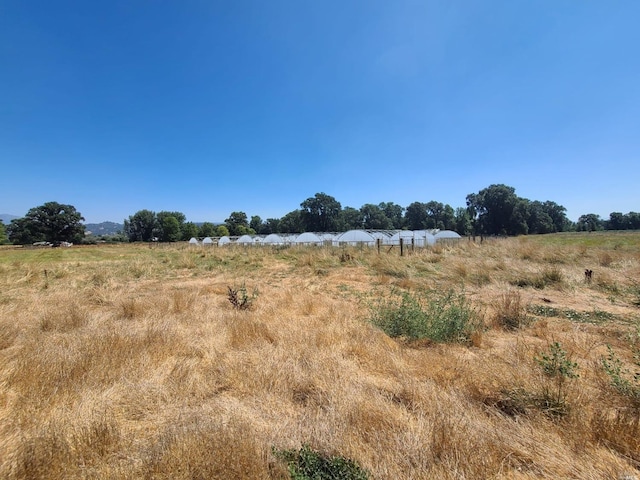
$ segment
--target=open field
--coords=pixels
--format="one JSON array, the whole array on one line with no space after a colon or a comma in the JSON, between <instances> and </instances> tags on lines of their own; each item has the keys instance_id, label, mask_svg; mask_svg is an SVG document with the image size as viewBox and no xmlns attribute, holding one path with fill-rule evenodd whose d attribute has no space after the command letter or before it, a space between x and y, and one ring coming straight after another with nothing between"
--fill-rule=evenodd
<instances>
[{"instance_id":1,"label":"open field","mask_svg":"<svg viewBox=\"0 0 640 480\"><path fill-rule=\"evenodd\" d=\"M297 449L305 444L318 451L353 459L377 479L560 479L640 478L640 378L632 378L640 363L640 232L549 235L469 242L417 250L401 258L396 251L378 253L372 248L198 248L185 245L122 245L31 250L10 248L0 250L0 479L104 478L117 479L289 479L286 468L274 455L272 449ZM377 308L404 293L422 299L447 290L463 296L485 325L464 342L447 343L391 337L370 322ZM251 309L234 308L228 298L230 286L241 294L245 286ZM548 370L553 360L568 369ZM593 269L593 280L587 282L583 271Z\"/></svg>"}]
</instances>

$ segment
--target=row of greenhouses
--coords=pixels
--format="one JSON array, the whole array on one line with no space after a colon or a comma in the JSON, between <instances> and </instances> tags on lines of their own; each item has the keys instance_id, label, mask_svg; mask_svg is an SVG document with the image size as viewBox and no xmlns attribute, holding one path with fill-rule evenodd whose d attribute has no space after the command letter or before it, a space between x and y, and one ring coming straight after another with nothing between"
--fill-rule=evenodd
<instances>
[{"instance_id":1,"label":"row of greenhouses","mask_svg":"<svg viewBox=\"0 0 640 480\"><path fill-rule=\"evenodd\" d=\"M405 245L410 245L419 247L430 246L442 241L453 242L457 241L462 237L457 233L450 230L420 230L416 231L404 230L351 230L341 233L316 233L308 232L297 234L244 235L237 237L224 236L219 238L206 237L201 241L192 237L189 242L191 245L214 246L237 245L252 246L275 246L298 245L323 246L351 246L400 245L401 241Z\"/></svg>"}]
</instances>

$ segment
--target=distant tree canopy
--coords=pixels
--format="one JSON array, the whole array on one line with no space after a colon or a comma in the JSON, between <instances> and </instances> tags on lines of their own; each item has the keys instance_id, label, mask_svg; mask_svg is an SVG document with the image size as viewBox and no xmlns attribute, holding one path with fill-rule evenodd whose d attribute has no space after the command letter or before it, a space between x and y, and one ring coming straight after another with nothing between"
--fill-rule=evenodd
<instances>
[{"instance_id":1,"label":"distant tree canopy","mask_svg":"<svg viewBox=\"0 0 640 480\"><path fill-rule=\"evenodd\" d=\"M515 235L533 233L548 233L565 231L569 229L571 223L566 216L566 209L554 202L548 201L542 202L530 200L516 196L514 188L501 184L489 186L477 193L467 195L467 208L471 221L474 234L497 235Z\"/></svg>"},{"instance_id":2,"label":"distant tree canopy","mask_svg":"<svg viewBox=\"0 0 640 480\"><path fill-rule=\"evenodd\" d=\"M595 231L604 230L605 223L604 222L599 215L591 213L580 216L577 222L576 227L577 231Z\"/></svg>"},{"instance_id":3,"label":"distant tree canopy","mask_svg":"<svg viewBox=\"0 0 640 480\"><path fill-rule=\"evenodd\" d=\"M155 212L145 209L137 212L132 216L124 220L124 226L123 230L130 242L144 241L146 242L151 241L158 236L159 230L158 221Z\"/></svg>"},{"instance_id":4,"label":"distant tree canopy","mask_svg":"<svg viewBox=\"0 0 640 480\"><path fill-rule=\"evenodd\" d=\"M605 228L611 230L636 230L640 229L640 213L636 212L630 212L626 214L619 212L612 212L608 221L604 222Z\"/></svg>"},{"instance_id":5,"label":"distant tree canopy","mask_svg":"<svg viewBox=\"0 0 640 480\"><path fill-rule=\"evenodd\" d=\"M238 236L246 234L255 234L256 232L250 228L246 212L232 212L229 217L225 221L225 225L228 230L230 235L234 236Z\"/></svg>"},{"instance_id":6,"label":"distant tree canopy","mask_svg":"<svg viewBox=\"0 0 640 480\"><path fill-rule=\"evenodd\" d=\"M9 242L8 237L6 232L6 228L2 220L0 220L0 245L6 244Z\"/></svg>"},{"instance_id":7,"label":"distant tree canopy","mask_svg":"<svg viewBox=\"0 0 640 480\"><path fill-rule=\"evenodd\" d=\"M214 224L210 222L204 222L200 227L197 235L192 235L193 237L198 236L202 237L203 238L216 236L216 228Z\"/></svg>"},{"instance_id":8,"label":"distant tree canopy","mask_svg":"<svg viewBox=\"0 0 640 480\"><path fill-rule=\"evenodd\" d=\"M314 197L310 197L301 203L301 219L304 231L315 232L324 232L337 231L339 224L342 207L340 203L333 197L324 193L316 193Z\"/></svg>"},{"instance_id":9,"label":"distant tree canopy","mask_svg":"<svg viewBox=\"0 0 640 480\"><path fill-rule=\"evenodd\" d=\"M515 188L502 184L494 184L466 196L466 207L453 208L449 205L433 200L426 202L414 202L405 207L392 202L368 203L356 208L348 206L342 207L340 202L326 193L317 193L303 201L298 209L292 211L279 218L262 219L259 215L248 216L244 211L233 211L221 226L206 221L199 228L179 212L161 212L157 214L148 210L142 210L125 220L125 233L130 241L148 241L154 238L165 241L187 240L194 236L205 237L251 234L267 235L272 233L331 232L340 232L352 229L384 230L401 229L419 230L428 229L453 230L462 235L514 235L552 233L574 230L583 231L640 229L640 213L634 212L627 213L613 212L607 221L594 214L582 215L575 224L566 217L566 208L552 201L531 200L517 196ZM19 221L14 221L12 241L22 235L30 239L35 238L28 225L24 225Z\"/></svg>"},{"instance_id":10,"label":"distant tree canopy","mask_svg":"<svg viewBox=\"0 0 640 480\"><path fill-rule=\"evenodd\" d=\"M191 222L185 222L182 228L182 240L187 241L199 235L199 228L195 223Z\"/></svg>"},{"instance_id":11,"label":"distant tree canopy","mask_svg":"<svg viewBox=\"0 0 640 480\"><path fill-rule=\"evenodd\" d=\"M7 229L8 236L12 243L24 245L42 241L54 243L64 242L79 243L84 239L85 226L81 222L85 220L80 213L71 205L66 205L55 202L48 202L41 206L32 208L23 218L12 220Z\"/></svg>"}]
</instances>

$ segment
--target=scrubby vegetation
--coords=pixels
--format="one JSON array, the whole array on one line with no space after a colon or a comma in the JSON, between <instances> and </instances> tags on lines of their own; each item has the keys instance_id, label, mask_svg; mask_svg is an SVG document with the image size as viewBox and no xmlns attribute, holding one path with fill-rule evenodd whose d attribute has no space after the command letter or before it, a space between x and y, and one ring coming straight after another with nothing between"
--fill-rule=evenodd
<instances>
[{"instance_id":1,"label":"scrubby vegetation","mask_svg":"<svg viewBox=\"0 0 640 480\"><path fill-rule=\"evenodd\" d=\"M208 248L183 245L108 245L39 250L0 248L0 477L8 479L90 478L139 479L247 478L256 479L322 478L419 479L640 478L640 437L638 391L640 234L593 232L478 241L411 251L402 258L394 251L379 254L370 248ZM591 282L584 277L585 268L594 270Z\"/></svg>"}]
</instances>

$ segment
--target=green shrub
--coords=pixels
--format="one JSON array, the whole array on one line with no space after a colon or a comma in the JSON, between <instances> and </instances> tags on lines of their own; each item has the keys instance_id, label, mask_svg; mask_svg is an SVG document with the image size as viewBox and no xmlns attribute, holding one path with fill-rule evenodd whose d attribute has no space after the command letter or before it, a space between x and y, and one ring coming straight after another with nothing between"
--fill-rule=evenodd
<instances>
[{"instance_id":1,"label":"green shrub","mask_svg":"<svg viewBox=\"0 0 640 480\"><path fill-rule=\"evenodd\" d=\"M414 340L427 338L436 342L469 342L473 333L484 327L480 316L463 294L451 290L445 293L432 292L420 294L401 293L393 292L389 297L381 299L371 307L372 312L371 321L391 337L404 337Z\"/></svg>"},{"instance_id":2,"label":"green shrub","mask_svg":"<svg viewBox=\"0 0 640 480\"><path fill-rule=\"evenodd\" d=\"M610 346L607 346L608 350L608 354L606 358L603 357L601 360L604 370L609 377L611 386L621 395L629 399L636 408L640 408L640 370L636 372L632 372L627 368L623 366L623 363ZM635 355L635 365L640 368L640 349Z\"/></svg>"},{"instance_id":3,"label":"green shrub","mask_svg":"<svg viewBox=\"0 0 640 480\"><path fill-rule=\"evenodd\" d=\"M278 459L287 463L287 468L292 480L367 480L369 477L367 471L363 469L355 462L340 456L328 456L313 450L307 445L303 445L299 450L283 450L273 449L273 453Z\"/></svg>"},{"instance_id":4,"label":"green shrub","mask_svg":"<svg viewBox=\"0 0 640 480\"><path fill-rule=\"evenodd\" d=\"M569 358L559 342L554 342L549 348L549 352L543 352L536 360L542 369L543 373L553 381L552 387L546 385L543 389L541 404L542 410L549 414L556 416L564 415L568 412L568 408L566 386L567 381L577 378L579 376L576 372L578 368L578 364Z\"/></svg>"}]
</instances>

